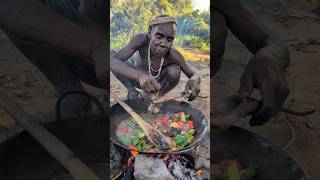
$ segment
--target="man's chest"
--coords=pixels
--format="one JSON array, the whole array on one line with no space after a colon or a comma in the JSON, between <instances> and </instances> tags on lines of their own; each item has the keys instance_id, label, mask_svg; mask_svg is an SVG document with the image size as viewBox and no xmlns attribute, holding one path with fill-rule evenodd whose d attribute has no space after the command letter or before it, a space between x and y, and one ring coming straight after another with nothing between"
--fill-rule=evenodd
<instances>
[{"instance_id":1,"label":"man's chest","mask_svg":"<svg viewBox=\"0 0 320 180\"><path fill-rule=\"evenodd\" d=\"M172 58L168 57L160 58L155 58L151 56L149 58L148 55L147 51L138 51L134 56L134 58L136 65L145 70L147 70L150 68L155 69L153 70L158 69L170 64L175 63L175 60Z\"/></svg>"}]
</instances>

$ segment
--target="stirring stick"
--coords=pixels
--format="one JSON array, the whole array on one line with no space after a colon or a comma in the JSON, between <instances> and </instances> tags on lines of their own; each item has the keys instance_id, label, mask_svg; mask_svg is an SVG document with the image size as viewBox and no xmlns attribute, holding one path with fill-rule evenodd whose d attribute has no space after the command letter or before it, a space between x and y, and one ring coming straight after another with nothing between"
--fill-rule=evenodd
<instances>
[{"instance_id":1,"label":"stirring stick","mask_svg":"<svg viewBox=\"0 0 320 180\"><path fill-rule=\"evenodd\" d=\"M150 124L143 120L143 118L138 114L129 106L123 101L116 96L117 95L112 95L112 96L126 111L127 112L132 116L135 121L142 129L146 135L148 139L149 140L159 149L168 149L169 147L168 145L170 144L165 136L158 130L150 125Z\"/></svg>"}]
</instances>

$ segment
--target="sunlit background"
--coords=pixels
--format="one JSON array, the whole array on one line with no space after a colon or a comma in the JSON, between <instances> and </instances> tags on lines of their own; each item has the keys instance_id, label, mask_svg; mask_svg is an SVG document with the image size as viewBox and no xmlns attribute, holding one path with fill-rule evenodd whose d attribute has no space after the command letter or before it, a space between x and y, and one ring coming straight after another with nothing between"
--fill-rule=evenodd
<instances>
[{"instance_id":1,"label":"sunlit background","mask_svg":"<svg viewBox=\"0 0 320 180\"><path fill-rule=\"evenodd\" d=\"M195 52L198 53L209 54L210 40L210 13L209 11L210 1L208 0L137 0L111 0L111 13L110 17L111 27L110 35L111 39L111 49L117 50L126 45L133 36L138 34L148 32L148 22L161 14L167 14L176 17L177 27L176 36L174 42L175 47L182 53L186 60L192 60Z\"/></svg>"},{"instance_id":2,"label":"sunlit background","mask_svg":"<svg viewBox=\"0 0 320 180\"><path fill-rule=\"evenodd\" d=\"M194 9L205 10L209 10L210 2L209 0L192 0L192 4L194 8Z\"/></svg>"}]
</instances>

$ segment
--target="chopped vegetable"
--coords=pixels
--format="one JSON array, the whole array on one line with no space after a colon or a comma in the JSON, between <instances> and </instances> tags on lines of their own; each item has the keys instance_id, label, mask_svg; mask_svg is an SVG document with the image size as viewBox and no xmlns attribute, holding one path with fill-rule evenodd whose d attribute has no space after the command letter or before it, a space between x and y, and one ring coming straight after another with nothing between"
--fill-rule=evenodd
<instances>
[{"instance_id":1,"label":"chopped vegetable","mask_svg":"<svg viewBox=\"0 0 320 180\"><path fill-rule=\"evenodd\" d=\"M184 143L185 139L185 137L181 135L177 135L174 139L174 140L178 146L179 145L180 145Z\"/></svg>"},{"instance_id":2,"label":"chopped vegetable","mask_svg":"<svg viewBox=\"0 0 320 180\"><path fill-rule=\"evenodd\" d=\"M163 116L162 121L163 124L165 125L169 125L169 118L167 116Z\"/></svg>"},{"instance_id":3,"label":"chopped vegetable","mask_svg":"<svg viewBox=\"0 0 320 180\"><path fill-rule=\"evenodd\" d=\"M187 114L189 115L185 115L185 120L190 120L191 118L191 114Z\"/></svg>"},{"instance_id":4,"label":"chopped vegetable","mask_svg":"<svg viewBox=\"0 0 320 180\"><path fill-rule=\"evenodd\" d=\"M193 122L191 118L191 115L184 112L177 113L168 113L164 115L160 116L154 116L151 118L144 118L145 120L149 119L150 124L156 128L166 136L169 143L169 147L170 151L175 151L179 149L183 148L191 144L195 139L196 130L193 125ZM129 121L122 121L116 130L117 136L120 142L125 145L130 149L148 152L158 152L159 150L155 148L155 147L148 139L146 135L143 131L137 124L132 121L128 120Z\"/></svg>"},{"instance_id":5,"label":"chopped vegetable","mask_svg":"<svg viewBox=\"0 0 320 180\"><path fill-rule=\"evenodd\" d=\"M131 141L131 143L133 146L137 146L139 143L139 139L135 137L133 137Z\"/></svg>"},{"instance_id":6,"label":"chopped vegetable","mask_svg":"<svg viewBox=\"0 0 320 180\"><path fill-rule=\"evenodd\" d=\"M219 168L218 173L214 174L213 175L213 179L216 180L253 180L253 179L256 174L256 166L252 164L250 164L245 170L242 164L237 160L226 159L222 161L217 165Z\"/></svg>"},{"instance_id":7,"label":"chopped vegetable","mask_svg":"<svg viewBox=\"0 0 320 180\"><path fill-rule=\"evenodd\" d=\"M137 151L138 150L135 146L129 145L128 147L130 150Z\"/></svg>"},{"instance_id":8,"label":"chopped vegetable","mask_svg":"<svg viewBox=\"0 0 320 180\"><path fill-rule=\"evenodd\" d=\"M147 136L146 135L143 131L139 131L141 132L137 132L137 137L141 139Z\"/></svg>"},{"instance_id":9,"label":"chopped vegetable","mask_svg":"<svg viewBox=\"0 0 320 180\"><path fill-rule=\"evenodd\" d=\"M187 122L189 127L189 129L193 129L194 128L193 121L192 122L191 120Z\"/></svg>"},{"instance_id":10,"label":"chopped vegetable","mask_svg":"<svg viewBox=\"0 0 320 180\"><path fill-rule=\"evenodd\" d=\"M123 135L119 136L118 138L122 144L123 143L125 145L129 145L130 143L129 137L128 139L127 136Z\"/></svg>"},{"instance_id":11,"label":"chopped vegetable","mask_svg":"<svg viewBox=\"0 0 320 180\"><path fill-rule=\"evenodd\" d=\"M234 162L233 161L230 165L229 167L228 165L227 172L227 176L229 177L228 180L240 180L240 172L238 170L237 164Z\"/></svg>"},{"instance_id":12,"label":"chopped vegetable","mask_svg":"<svg viewBox=\"0 0 320 180\"><path fill-rule=\"evenodd\" d=\"M184 127L184 123L180 121L179 123L178 121L178 127L179 129L183 129Z\"/></svg>"},{"instance_id":13,"label":"chopped vegetable","mask_svg":"<svg viewBox=\"0 0 320 180\"><path fill-rule=\"evenodd\" d=\"M237 165L238 171L241 171L243 168L243 166L239 161L230 159L226 159L222 161L221 160L220 165L223 167L229 166L234 163L235 164Z\"/></svg>"},{"instance_id":14,"label":"chopped vegetable","mask_svg":"<svg viewBox=\"0 0 320 180\"><path fill-rule=\"evenodd\" d=\"M240 179L243 180L251 180L256 173L256 166L252 164L250 164L249 167L248 167L240 172Z\"/></svg>"},{"instance_id":15,"label":"chopped vegetable","mask_svg":"<svg viewBox=\"0 0 320 180\"><path fill-rule=\"evenodd\" d=\"M170 127L178 129L179 128L179 124L176 122L174 122L170 124Z\"/></svg>"},{"instance_id":16,"label":"chopped vegetable","mask_svg":"<svg viewBox=\"0 0 320 180\"><path fill-rule=\"evenodd\" d=\"M190 144L192 142L191 138L192 140L192 136L190 136L186 135L185 138L185 140L182 146L183 147L184 147Z\"/></svg>"},{"instance_id":17,"label":"chopped vegetable","mask_svg":"<svg viewBox=\"0 0 320 180\"><path fill-rule=\"evenodd\" d=\"M195 135L195 129L190 129L188 132L188 134L192 136Z\"/></svg>"}]
</instances>

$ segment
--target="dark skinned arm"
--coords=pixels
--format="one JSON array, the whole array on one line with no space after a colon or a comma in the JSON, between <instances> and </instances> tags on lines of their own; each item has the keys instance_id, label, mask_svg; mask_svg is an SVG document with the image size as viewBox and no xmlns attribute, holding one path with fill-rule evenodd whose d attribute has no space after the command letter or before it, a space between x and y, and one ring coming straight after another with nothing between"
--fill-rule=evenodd
<instances>
[{"instance_id":1,"label":"dark skinned arm","mask_svg":"<svg viewBox=\"0 0 320 180\"><path fill-rule=\"evenodd\" d=\"M228 27L237 38L254 54L259 53L257 52L263 48L268 48L272 55L276 57L279 61L278 62L284 69L288 67L290 61L288 49L286 45L279 37L268 30L255 15L250 8L243 4L241 0L216 0L214 4L215 9L222 13L225 16Z\"/></svg>"},{"instance_id":2,"label":"dark skinned arm","mask_svg":"<svg viewBox=\"0 0 320 180\"><path fill-rule=\"evenodd\" d=\"M151 76L144 73L136 70L130 67L123 62L125 61L131 57L138 49L147 43L147 35L145 34L139 34L135 36L131 39L131 41L126 46L116 53L111 57L111 62L110 66L112 71L126 76L131 79L135 80L139 82L142 89L143 89L147 92L155 92L159 91L160 87L160 86Z\"/></svg>"},{"instance_id":3,"label":"dark skinned arm","mask_svg":"<svg viewBox=\"0 0 320 180\"><path fill-rule=\"evenodd\" d=\"M138 50L138 49L146 43L146 34L140 34L133 37L128 44L119 51L114 54L111 58L111 70L115 72L126 76L130 78L131 79L138 81L139 79L139 74L140 72L130 67L123 62L127 60Z\"/></svg>"},{"instance_id":4,"label":"dark skinned arm","mask_svg":"<svg viewBox=\"0 0 320 180\"><path fill-rule=\"evenodd\" d=\"M99 30L96 25L95 27L86 24L87 29L72 22L55 12L51 10L44 4L36 0L30 0L26 1L22 0L2 0L0 8L0 26L11 38L15 38L15 40L26 44L30 44L56 51L87 63L94 64L97 77L100 87L108 89L108 85L107 81L109 77L109 63L107 60L106 45L106 34L103 30Z\"/></svg>"},{"instance_id":5,"label":"dark skinned arm","mask_svg":"<svg viewBox=\"0 0 320 180\"><path fill-rule=\"evenodd\" d=\"M27 43L30 43L60 52L65 54L90 63L95 60L92 59L95 48L100 47L104 40L103 37L101 38L100 34L95 34L70 21L69 21L62 16L52 11L44 4L36 0L2 0L0 8L0 27L8 33Z\"/></svg>"},{"instance_id":6,"label":"dark skinned arm","mask_svg":"<svg viewBox=\"0 0 320 180\"><path fill-rule=\"evenodd\" d=\"M259 108L253 114L250 124L253 125L261 125L265 123L279 111L281 105L289 94L288 85L285 78L284 71L289 65L290 60L288 48L280 38L270 32L258 19L248 7L243 4L240 0L216 0L214 4L215 9L222 13L226 19L227 26L236 36L254 55L254 56L249 62L244 73L241 78L240 87L238 93L239 97L243 99L251 96L254 88L260 89L262 96L262 102Z\"/></svg>"},{"instance_id":7,"label":"dark skinned arm","mask_svg":"<svg viewBox=\"0 0 320 180\"><path fill-rule=\"evenodd\" d=\"M191 93L192 93L188 99L189 101L193 101L196 97L197 98L200 92L200 84L201 80L199 76L195 74L192 70L187 64L184 58L181 53L174 49L172 49L171 52L174 57L179 65L180 65L182 71L189 79L185 87L185 88L184 92L188 92L191 91Z\"/></svg>"}]
</instances>

